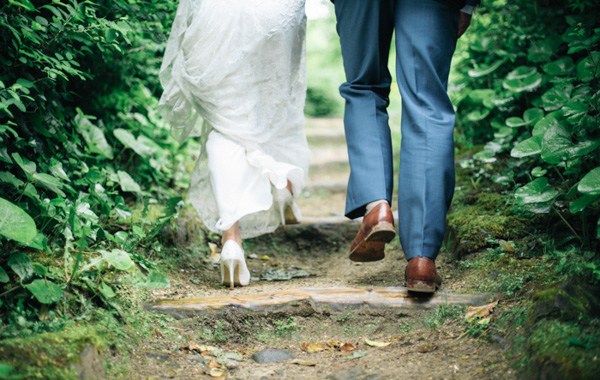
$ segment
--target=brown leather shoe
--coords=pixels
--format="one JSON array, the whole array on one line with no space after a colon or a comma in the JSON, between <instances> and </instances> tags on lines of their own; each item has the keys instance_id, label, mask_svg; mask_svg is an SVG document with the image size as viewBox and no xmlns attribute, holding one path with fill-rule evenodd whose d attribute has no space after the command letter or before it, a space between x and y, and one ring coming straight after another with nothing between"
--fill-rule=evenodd
<instances>
[{"instance_id":1,"label":"brown leather shoe","mask_svg":"<svg viewBox=\"0 0 600 380\"><path fill-rule=\"evenodd\" d=\"M406 272L405 271L406 286L408 291L426 293L432 293L441 286L442 281L440 276L437 273L435 263L432 259L425 257L416 257L408 261Z\"/></svg>"},{"instance_id":2,"label":"brown leather shoe","mask_svg":"<svg viewBox=\"0 0 600 380\"><path fill-rule=\"evenodd\" d=\"M393 215L387 202L378 205L365 216L361 226L352 244L350 251L350 258L352 261L363 262L376 261L384 258L384 249L385 243L390 242L395 236L395 229Z\"/></svg>"}]
</instances>

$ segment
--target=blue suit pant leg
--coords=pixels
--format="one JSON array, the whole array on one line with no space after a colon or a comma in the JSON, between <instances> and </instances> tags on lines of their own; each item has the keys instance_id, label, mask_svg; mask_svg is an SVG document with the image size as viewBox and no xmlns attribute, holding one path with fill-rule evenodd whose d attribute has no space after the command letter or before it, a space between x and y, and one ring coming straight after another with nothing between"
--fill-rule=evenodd
<instances>
[{"instance_id":1,"label":"blue suit pant leg","mask_svg":"<svg viewBox=\"0 0 600 380\"><path fill-rule=\"evenodd\" d=\"M340 94L345 100L345 108L344 121L351 171L348 183L345 214L351 219L363 216L367 203L384 198L391 203L393 188L393 155L387 110L391 80L391 76L388 69L388 58L394 24L394 0L337 0L334 5L337 19L337 30L340 37L345 72L347 81L340 88Z\"/></svg>"},{"instance_id":2,"label":"blue suit pant leg","mask_svg":"<svg viewBox=\"0 0 600 380\"><path fill-rule=\"evenodd\" d=\"M420 255L435 259L441 247L446 223L446 215L452 199L455 184L454 169L454 147L453 134L455 119L454 109L447 94L447 85L451 60L457 40L459 11L445 3L432 0L411 1L407 0L397 0L395 19L398 83L402 98L401 146L398 191L399 237L407 260Z\"/></svg>"}]
</instances>

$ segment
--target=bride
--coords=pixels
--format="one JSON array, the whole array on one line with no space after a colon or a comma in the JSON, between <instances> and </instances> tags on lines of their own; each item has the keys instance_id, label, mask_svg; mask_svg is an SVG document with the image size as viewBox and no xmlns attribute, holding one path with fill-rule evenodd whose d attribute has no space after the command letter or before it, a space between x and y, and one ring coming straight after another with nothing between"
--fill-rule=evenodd
<instances>
[{"instance_id":1,"label":"bride","mask_svg":"<svg viewBox=\"0 0 600 380\"><path fill-rule=\"evenodd\" d=\"M236 285L248 285L250 278L242 248L242 239L274 231L281 224L299 221L300 212L293 198L299 195L304 187L310 155L305 136L303 111L306 87L305 62L305 19L304 0L180 0L160 71L160 78L164 91L158 106L180 143L190 136L201 136L202 149L191 178L189 198L205 226L213 232L222 234L223 246L220 259L221 283L232 288Z\"/></svg>"}]
</instances>

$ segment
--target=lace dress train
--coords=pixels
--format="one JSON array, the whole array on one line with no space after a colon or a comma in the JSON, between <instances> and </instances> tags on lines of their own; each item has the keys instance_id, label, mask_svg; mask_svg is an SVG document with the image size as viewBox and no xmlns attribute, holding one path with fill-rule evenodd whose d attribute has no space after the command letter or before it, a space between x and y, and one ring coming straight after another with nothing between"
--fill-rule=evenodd
<instances>
[{"instance_id":1,"label":"lace dress train","mask_svg":"<svg viewBox=\"0 0 600 380\"><path fill-rule=\"evenodd\" d=\"M280 207L281 198L273 196L275 189L284 189L290 180L294 196L300 194L306 179L310 154L305 137L303 111L306 87L305 48L305 23L304 0L181 0L166 49L160 76L164 91L158 107L170 124L176 137L181 141L190 136L201 136L202 150L191 179L189 197L205 226L213 232L220 233L239 221L242 237L247 238L273 231L281 224Z\"/></svg>"}]
</instances>

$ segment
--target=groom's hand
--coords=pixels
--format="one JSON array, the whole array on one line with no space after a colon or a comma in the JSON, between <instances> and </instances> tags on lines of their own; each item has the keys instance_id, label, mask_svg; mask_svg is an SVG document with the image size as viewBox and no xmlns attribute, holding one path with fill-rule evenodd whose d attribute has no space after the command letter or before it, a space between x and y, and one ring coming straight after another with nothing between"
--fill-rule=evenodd
<instances>
[{"instance_id":1,"label":"groom's hand","mask_svg":"<svg viewBox=\"0 0 600 380\"><path fill-rule=\"evenodd\" d=\"M459 20L458 37L459 38L463 35L470 25L471 21L472 15L467 13L461 12L459 12L460 16Z\"/></svg>"}]
</instances>

